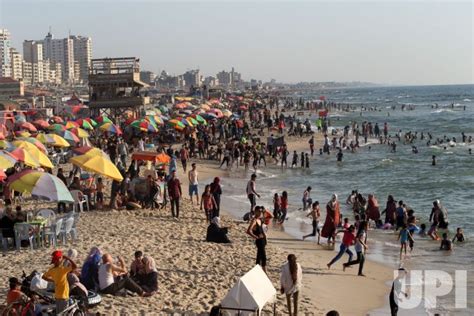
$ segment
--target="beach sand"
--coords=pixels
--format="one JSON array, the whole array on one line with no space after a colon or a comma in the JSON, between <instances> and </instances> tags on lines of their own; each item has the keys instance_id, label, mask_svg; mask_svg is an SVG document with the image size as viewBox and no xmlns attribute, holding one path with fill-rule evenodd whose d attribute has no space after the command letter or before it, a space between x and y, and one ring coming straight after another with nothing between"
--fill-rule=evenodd
<instances>
[{"instance_id":1,"label":"beach sand","mask_svg":"<svg viewBox=\"0 0 474 316\"><path fill-rule=\"evenodd\" d=\"M97 246L114 257L121 255L129 266L135 250L141 250L155 259L159 274L159 292L152 298L103 296L103 302L90 312L106 315L135 315L206 314L213 305L217 305L239 278L255 265L256 248L250 237L245 233L248 224L226 215L224 204L221 218L222 226L230 227L230 237L232 244L217 244L205 242L207 225L204 212L189 203L187 192L187 179L179 165L179 177L182 181L184 197L179 220L173 219L169 208L158 210L119 211L115 210L87 212L82 213L78 229L78 241L57 247L65 251L71 247L79 251L78 265L82 264L91 246ZM336 253L318 246L312 241L300 241L276 229L270 229L267 251L269 260L267 268L269 277L278 291L279 287L280 268L289 253L295 253L303 269L303 287L300 297L300 315L322 315L335 308L343 315L365 315L370 310L383 306L389 291L385 281L392 278L391 270L366 260L365 277L356 277L357 266L342 272L342 259L328 272L326 264ZM25 248L19 252L9 251L0 257L0 295L5 298L8 277L20 277L23 270L28 273L34 270L45 272L49 267L51 248L45 248L32 251ZM201 184L212 182L213 177L227 175L226 171L218 169L218 162L197 161ZM289 150L309 150L308 137L290 139ZM285 296L278 294L276 308L278 316L287 314ZM44 208L45 204L23 204L24 210ZM263 314L270 315L272 306L268 305Z\"/></svg>"}]
</instances>

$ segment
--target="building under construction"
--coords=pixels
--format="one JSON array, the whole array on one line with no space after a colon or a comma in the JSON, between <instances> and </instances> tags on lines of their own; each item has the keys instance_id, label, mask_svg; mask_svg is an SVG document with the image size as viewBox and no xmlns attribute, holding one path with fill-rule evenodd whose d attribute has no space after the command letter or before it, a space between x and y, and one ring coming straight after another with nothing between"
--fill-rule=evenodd
<instances>
[{"instance_id":1,"label":"building under construction","mask_svg":"<svg viewBox=\"0 0 474 316\"><path fill-rule=\"evenodd\" d=\"M140 90L147 85L140 81L140 74L139 59L132 57L125 57L123 58L114 58L92 59L89 74L89 106L92 116L105 115L113 117L117 117L122 115L126 112L131 112L134 116L138 117L148 102L148 98L141 96Z\"/></svg>"}]
</instances>

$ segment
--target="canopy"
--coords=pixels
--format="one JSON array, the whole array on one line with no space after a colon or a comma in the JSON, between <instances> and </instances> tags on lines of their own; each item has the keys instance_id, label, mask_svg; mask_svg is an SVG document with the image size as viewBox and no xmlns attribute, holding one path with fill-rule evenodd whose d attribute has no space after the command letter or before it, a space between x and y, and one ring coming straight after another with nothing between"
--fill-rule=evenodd
<instances>
[{"instance_id":1,"label":"canopy","mask_svg":"<svg viewBox=\"0 0 474 316\"><path fill-rule=\"evenodd\" d=\"M167 155L163 153L152 152L148 151L142 151L138 152L134 152L132 155L132 160L136 160L151 161L160 164L166 164L170 162L170 157Z\"/></svg>"},{"instance_id":2,"label":"canopy","mask_svg":"<svg viewBox=\"0 0 474 316\"><path fill-rule=\"evenodd\" d=\"M51 201L74 202L74 200L71 194L63 182L57 177L48 173L39 171L29 170L25 170L10 177L8 183L9 188L21 193L28 192L35 196Z\"/></svg>"},{"instance_id":3,"label":"canopy","mask_svg":"<svg viewBox=\"0 0 474 316\"><path fill-rule=\"evenodd\" d=\"M238 315L250 315L257 311L261 311L266 303L271 302L275 299L276 291L272 283L266 274L260 266L257 265L249 271L237 281L237 283L229 291L221 303L222 309L225 310L226 308L239 309L242 311L247 311ZM236 315L239 313L231 313L231 315Z\"/></svg>"}]
</instances>

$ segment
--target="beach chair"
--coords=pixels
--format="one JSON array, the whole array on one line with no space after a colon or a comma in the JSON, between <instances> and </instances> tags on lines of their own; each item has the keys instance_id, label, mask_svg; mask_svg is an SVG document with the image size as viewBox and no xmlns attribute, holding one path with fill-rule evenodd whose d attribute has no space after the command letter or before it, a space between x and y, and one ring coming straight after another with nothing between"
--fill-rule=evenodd
<instances>
[{"instance_id":1,"label":"beach chair","mask_svg":"<svg viewBox=\"0 0 474 316\"><path fill-rule=\"evenodd\" d=\"M49 209L40 209L36 214L36 216L40 216L48 220L48 224L47 225L49 226L54 222L56 218L56 214L53 210Z\"/></svg>"},{"instance_id":2,"label":"beach chair","mask_svg":"<svg viewBox=\"0 0 474 316\"><path fill-rule=\"evenodd\" d=\"M63 222L63 218L57 218L55 222L50 225L45 231L45 236L48 237L49 243L54 245L52 246L56 247L57 245L57 238L60 234Z\"/></svg>"},{"instance_id":3,"label":"beach chair","mask_svg":"<svg viewBox=\"0 0 474 316\"><path fill-rule=\"evenodd\" d=\"M76 190L69 191L73 197L74 201L74 204L73 211L77 211L76 208L77 204L79 206L79 210L80 212L84 211L84 203L88 211L90 211L89 206L89 201L87 196L81 193L81 191L77 190Z\"/></svg>"},{"instance_id":4,"label":"beach chair","mask_svg":"<svg viewBox=\"0 0 474 316\"><path fill-rule=\"evenodd\" d=\"M2 247L3 251L7 251L8 249L8 239L13 239L14 241L14 238L8 237L4 237L1 231L0 232L0 242L2 245Z\"/></svg>"},{"instance_id":5,"label":"beach chair","mask_svg":"<svg viewBox=\"0 0 474 316\"><path fill-rule=\"evenodd\" d=\"M34 227L31 225L27 223L16 223L14 227L15 233L15 237L16 249L20 251L21 245L21 241L25 241L23 240L29 241L30 247L32 251L35 247L35 240Z\"/></svg>"},{"instance_id":6,"label":"beach chair","mask_svg":"<svg viewBox=\"0 0 474 316\"><path fill-rule=\"evenodd\" d=\"M80 215L79 213L75 212L71 212L66 215L68 219L69 218L74 218L73 226L72 226L70 234L74 242L77 238L77 225L79 221Z\"/></svg>"},{"instance_id":7,"label":"beach chair","mask_svg":"<svg viewBox=\"0 0 474 316\"><path fill-rule=\"evenodd\" d=\"M71 232L74 222L74 217L67 217L63 222L62 226L60 230L60 234L62 239L62 243L65 244L66 244L68 234L72 239L72 235Z\"/></svg>"}]
</instances>

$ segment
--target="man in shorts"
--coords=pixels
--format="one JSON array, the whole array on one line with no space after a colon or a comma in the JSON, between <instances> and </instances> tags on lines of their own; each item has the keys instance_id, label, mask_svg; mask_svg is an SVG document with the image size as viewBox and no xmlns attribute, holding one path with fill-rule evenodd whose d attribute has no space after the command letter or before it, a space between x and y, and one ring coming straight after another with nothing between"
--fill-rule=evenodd
<instances>
[{"instance_id":1,"label":"man in shorts","mask_svg":"<svg viewBox=\"0 0 474 316\"><path fill-rule=\"evenodd\" d=\"M196 169L196 163L192 163L192 169L188 172L189 188L189 194L192 205L193 203L193 195L197 196L196 197L196 204L199 205L198 185L198 173Z\"/></svg>"}]
</instances>

